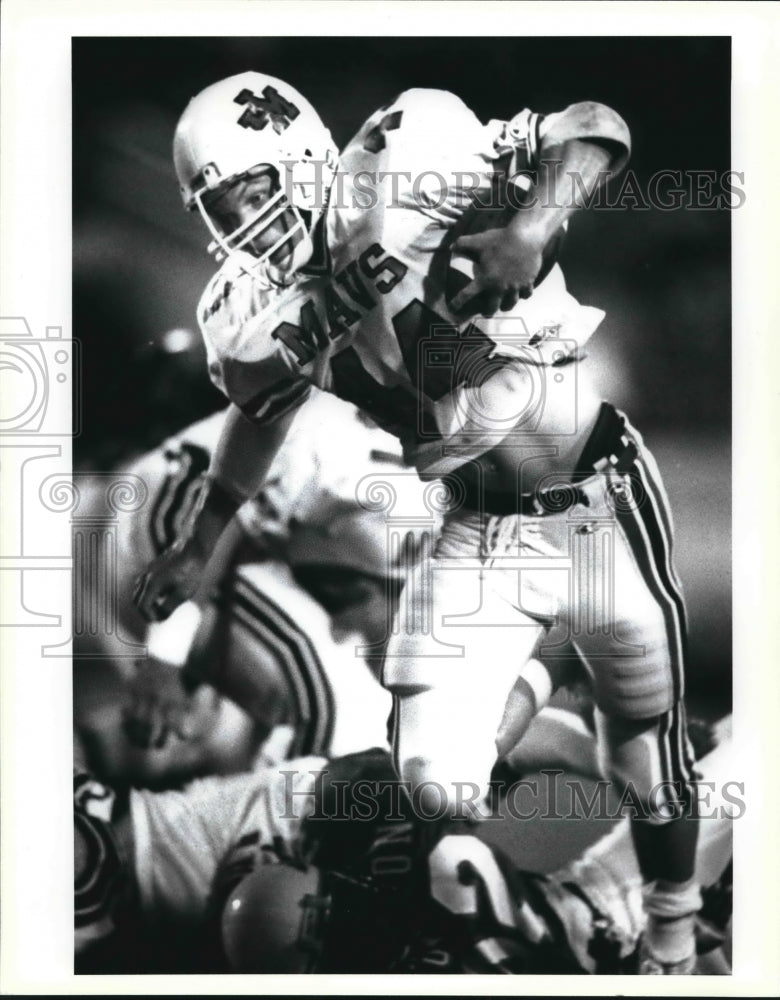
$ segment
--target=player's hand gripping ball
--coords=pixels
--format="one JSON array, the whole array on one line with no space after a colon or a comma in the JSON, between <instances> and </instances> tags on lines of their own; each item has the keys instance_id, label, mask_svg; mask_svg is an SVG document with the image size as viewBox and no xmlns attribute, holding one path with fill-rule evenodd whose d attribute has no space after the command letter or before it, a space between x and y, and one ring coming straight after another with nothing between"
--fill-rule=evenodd
<instances>
[{"instance_id":1,"label":"player's hand gripping ball","mask_svg":"<svg viewBox=\"0 0 780 1000\"><path fill-rule=\"evenodd\" d=\"M546 241L540 237L538 227L531 223L526 227L507 229L520 213L527 212L530 206L524 204L520 192L503 180L497 183L489 199L476 200L449 232L450 257L445 288L446 299L454 313L465 318L476 315L493 316L497 311L510 311L521 298L528 298L549 272L558 259L566 230L562 226Z\"/></svg>"}]
</instances>

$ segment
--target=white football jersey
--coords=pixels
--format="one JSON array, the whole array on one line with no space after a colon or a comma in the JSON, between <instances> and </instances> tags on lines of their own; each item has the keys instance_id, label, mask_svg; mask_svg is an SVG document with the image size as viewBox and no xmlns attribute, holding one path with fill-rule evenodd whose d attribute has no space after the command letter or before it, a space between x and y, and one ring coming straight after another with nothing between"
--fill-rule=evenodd
<instances>
[{"instance_id":1,"label":"white football jersey","mask_svg":"<svg viewBox=\"0 0 780 1000\"><path fill-rule=\"evenodd\" d=\"M220 877L229 881L259 863L276 861L275 850L294 852L303 817L312 806L315 777L326 761L312 756L278 768L231 776L214 776L195 781L182 791L156 792L133 789L130 794L130 811L133 835L135 875L141 909L153 918L199 924L205 917Z\"/></svg>"},{"instance_id":2,"label":"white football jersey","mask_svg":"<svg viewBox=\"0 0 780 1000\"><path fill-rule=\"evenodd\" d=\"M496 172L505 171L515 152L506 122L492 121L486 126L454 95L437 90L410 90L370 117L344 151L324 224L315 235L315 255L288 288L269 287L243 269L240 256L227 261L209 284L197 309L213 381L231 400L258 421L271 421L302 402L312 384L355 403L403 442L407 460L428 476L440 475L484 451L517 423L518 394L528 395L528 370L557 366L547 390L571 395L566 362L574 359L603 317L603 311L580 305L567 291L560 267L554 266L530 297L509 312L471 322L460 321L449 308L446 291L451 277L450 232L478 189L487 198ZM450 445L458 445L457 457L445 454Z\"/></svg>"}]
</instances>

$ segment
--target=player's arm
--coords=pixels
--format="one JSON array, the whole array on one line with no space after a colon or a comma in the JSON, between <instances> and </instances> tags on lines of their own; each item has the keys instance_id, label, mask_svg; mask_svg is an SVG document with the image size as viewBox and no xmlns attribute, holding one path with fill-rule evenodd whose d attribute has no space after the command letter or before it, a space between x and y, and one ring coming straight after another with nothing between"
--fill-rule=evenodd
<instances>
[{"instance_id":1,"label":"player's arm","mask_svg":"<svg viewBox=\"0 0 780 1000\"><path fill-rule=\"evenodd\" d=\"M222 433L206 475L196 511L185 536L178 539L160 556L138 580L134 599L142 615L149 621L162 621L199 589L213 553L225 530L242 504L259 492L273 460L287 433L296 411L290 410L270 422L256 422L245 415L239 407L231 405L228 411Z\"/></svg>"},{"instance_id":2,"label":"player's arm","mask_svg":"<svg viewBox=\"0 0 780 1000\"><path fill-rule=\"evenodd\" d=\"M576 210L586 206L595 191L624 167L630 152L630 133L623 119L612 109L593 101L570 105L565 111L547 117L538 137L527 137L527 146L535 148L531 162L535 174L519 210L507 213L505 227L459 237L453 250L475 260L474 280L453 299L452 306L458 312L478 293L486 293L488 303L485 313L512 309L519 299L529 297L542 266L544 250L554 235Z\"/></svg>"}]
</instances>

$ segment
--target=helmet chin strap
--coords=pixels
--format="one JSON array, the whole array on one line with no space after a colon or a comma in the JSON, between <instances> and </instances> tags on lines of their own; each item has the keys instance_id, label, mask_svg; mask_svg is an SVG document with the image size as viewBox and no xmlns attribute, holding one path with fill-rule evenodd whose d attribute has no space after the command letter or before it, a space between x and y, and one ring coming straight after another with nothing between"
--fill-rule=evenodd
<instances>
[{"instance_id":1,"label":"helmet chin strap","mask_svg":"<svg viewBox=\"0 0 780 1000\"><path fill-rule=\"evenodd\" d=\"M264 268L264 272L272 284L284 287L293 283L298 270L306 265L313 254L313 244L310 236L304 225L302 229L293 229L289 233L302 232L301 238L293 248L292 253L287 265L284 269L276 267L265 260L268 254L264 254L262 259L256 257L259 267Z\"/></svg>"}]
</instances>

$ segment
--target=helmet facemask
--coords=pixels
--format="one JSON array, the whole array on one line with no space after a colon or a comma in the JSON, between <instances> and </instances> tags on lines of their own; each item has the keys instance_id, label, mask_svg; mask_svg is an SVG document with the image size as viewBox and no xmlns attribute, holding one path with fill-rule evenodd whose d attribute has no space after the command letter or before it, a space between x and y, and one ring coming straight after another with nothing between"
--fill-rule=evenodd
<instances>
[{"instance_id":1,"label":"helmet facemask","mask_svg":"<svg viewBox=\"0 0 780 1000\"><path fill-rule=\"evenodd\" d=\"M215 189L195 193L194 203L213 238L207 249L220 262L240 252L251 255L253 262L241 261L249 269L257 269L269 274L277 283L287 283L295 272L310 259L313 249L310 232L311 214L300 210L287 196L285 188L278 183L278 171L264 164L232 178ZM270 193L249 217L233 227L220 223L218 209L221 202L242 183L249 186L265 177L269 177L271 188ZM259 248L253 244L275 227L279 231L268 245ZM279 253L287 249L287 256L280 258ZM246 201L257 197L250 193Z\"/></svg>"},{"instance_id":2,"label":"helmet facemask","mask_svg":"<svg viewBox=\"0 0 780 1000\"><path fill-rule=\"evenodd\" d=\"M289 284L297 270L306 265L313 253L312 234L325 210L339 155L328 131L309 102L287 83L263 74L249 72L219 81L193 98L179 121L174 139L174 161L185 208L198 209L213 239L208 249L220 260L236 258L242 268L281 284ZM268 173L276 185L251 218L243 210L235 225L221 225L212 210L215 203L235 186ZM273 240L262 239L273 228Z\"/></svg>"}]
</instances>

